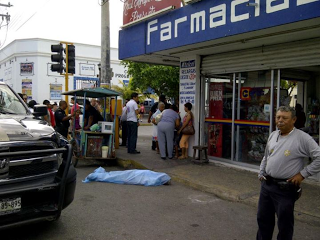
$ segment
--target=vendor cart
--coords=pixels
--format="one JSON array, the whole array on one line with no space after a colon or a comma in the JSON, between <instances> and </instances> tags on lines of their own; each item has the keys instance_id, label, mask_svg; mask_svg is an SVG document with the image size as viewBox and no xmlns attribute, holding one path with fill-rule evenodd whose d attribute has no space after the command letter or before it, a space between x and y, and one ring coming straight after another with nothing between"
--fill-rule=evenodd
<instances>
[{"instance_id":1,"label":"vendor cart","mask_svg":"<svg viewBox=\"0 0 320 240\"><path fill-rule=\"evenodd\" d=\"M71 143L73 147L73 153L75 160L74 165L76 168L79 159L106 160L111 160L116 159L115 154L115 148L114 144L115 140L116 112L115 110L114 113L113 122L106 122L106 108L107 98L114 97L115 99L115 109L117 109L117 97L120 96L120 93L109 89L103 88L86 88L65 92L61 95L67 95L74 96L75 104L77 101L77 97L83 97L83 101L85 102L86 98L97 98L104 99L104 103L103 114L104 122L99 122L100 128L101 126L101 131L91 131L83 130L84 123L84 116L82 120L82 128L79 130L75 130L75 123L73 124L72 129L72 136ZM83 109L83 117L85 114L85 106Z\"/></svg>"}]
</instances>

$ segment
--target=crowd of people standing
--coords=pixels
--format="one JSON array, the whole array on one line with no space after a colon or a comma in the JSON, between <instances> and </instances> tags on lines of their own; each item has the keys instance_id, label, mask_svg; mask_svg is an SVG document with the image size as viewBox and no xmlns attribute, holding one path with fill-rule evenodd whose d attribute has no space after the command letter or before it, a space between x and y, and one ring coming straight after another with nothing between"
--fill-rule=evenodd
<instances>
[{"instance_id":1,"label":"crowd of people standing","mask_svg":"<svg viewBox=\"0 0 320 240\"><path fill-rule=\"evenodd\" d=\"M58 104L55 102L47 100L44 100L42 104L47 106L47 115L45 115L41 118L46 122L62 135L67 138L70 130L75 126L75 130L81 130L80 122L80 118L81 110L79 104L74 102L74 96L71 99L71 105L70 114L66 114L66 110L69 105L66 101L62 100ZM103 120L101 113L101 109L100 102L95 99L91 99L91 102L88 100L85 101L85 106L84 125L83 130L89 130L91 126ZM28 103L28 95L19 93L20 96L29 108L30 112L33 112L34 106L38 104L35 100L30 100Z\"/></svg>"},{"instance_id":2,"label":"crowd of people standing","mask_svg":"<svg viewBox=\"0 0 320 240\"><path fill-rule=\"evenodd\" d=\"M177 106L169 104L166 100L165 96L161 95L159 98L159 102L157 102L152 106L148 116L148 123L153 123L152 139L154 144L153 150L156 150L160 155L163 160L176 158L183 159L188 158L188 142L190 135L184 134L183 129L193 124L193 115L191 111L192 107L192 103L186 103L184 107L186 113L182 122L181 119L180 114ZM128 148L127 152L131 154L138 154L141 152L136 149L137 143L139 121L138 114L142 115L141 108L138 107L138 93L133 93L130 101L127 99L124 104L122 110L122 114L120 120L122 132L122 144L119 146L125 146ZM179 158L179 147L182 154Z\"/></svg>"}]
</instances>

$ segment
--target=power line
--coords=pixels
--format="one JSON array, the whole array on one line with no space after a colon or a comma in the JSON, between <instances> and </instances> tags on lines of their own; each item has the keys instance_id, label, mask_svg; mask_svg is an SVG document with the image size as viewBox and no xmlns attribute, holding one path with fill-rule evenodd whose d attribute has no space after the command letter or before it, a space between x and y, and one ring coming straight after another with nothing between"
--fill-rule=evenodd
<instances>
[{"instance_id":1,"label":"power line","mask_svg":"<svg viewBox=\"0 0 320 240\"><path fill-rule=\"evenodd\" d=\"M0 46L0 49L3 47L6 41L8 32L8 24L6 25L7 27L4 41L3 42Z\"/></svg>"}]
</instances>

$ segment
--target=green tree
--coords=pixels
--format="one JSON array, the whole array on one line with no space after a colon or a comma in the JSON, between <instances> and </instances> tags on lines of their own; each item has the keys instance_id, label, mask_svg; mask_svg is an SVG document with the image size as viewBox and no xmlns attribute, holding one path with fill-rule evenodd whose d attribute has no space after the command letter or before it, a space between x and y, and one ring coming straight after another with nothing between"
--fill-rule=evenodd
<instances>
[{"instance_id":1,"label":"green tree","mask_svg":"<svg viewBox=\"0 0 320 240\"><path fill-rule=\"evenodd\" d=\"M281 80L280 86L281 84L281 89L286 89L288 91L288 95L291 95L292 92L296 86L297 85L295 81Z\"/></svg>"},{"instance_id":2,"label":"green tree","mask_svg":"<svg viewBox=\"0 0 320 240\"><path fill-rule=\"evenodd\" d=\"M137 89L132 89L130 85L131 80L129 81L129 85L127 86L121 81L119 79L119 83L123 85L122 86L114 85L112 85L111 89L116 91L122 94L122 98L125 99L131 99L131 95L134 91L135 93Z\"/></svg>"},{"instance_id":3,"label":"green tree","mask_svg":"<svg viewBox=\"0 0 320 240\"><path fill-rule=\"evenodd\" d=\"M153 65L145 63L140 63L129 61L122 61L122 64L128 69L128 73L132 78L131 86L133 89L138 88L144 93L149 87L153 89L157 95L163 94L170 98L178 99L179 95L179 67L166 66L160 65Z\"/></svg>"}]
</instances>

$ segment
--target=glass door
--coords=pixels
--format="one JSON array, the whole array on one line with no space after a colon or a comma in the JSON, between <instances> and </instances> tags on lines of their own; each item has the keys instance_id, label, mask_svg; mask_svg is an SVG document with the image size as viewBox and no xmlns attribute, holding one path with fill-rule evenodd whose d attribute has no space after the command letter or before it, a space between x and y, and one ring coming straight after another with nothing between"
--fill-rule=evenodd
<instances>
[{"instance_id":1,"label":"glass door","mask_svg":"<svg viewBox=\"0 0 320 240\"><path fill-rule=\"evenodd\" d=\"M276 108L277 84L276 78L277 72L270 70L262 71L246 72L237 74L236 79L237 90L236 93L236 110L234 142L235 140L235 161L255 164L259 165L263 157L268 137L274 126L274 116Z\"/></svg>"},{"instance_id":2,"label":"glass door","mask_svg":"<svg viewBox=\"0 0 320 240\"><path fill-rule=\"evenodd\" d=\"M231 149L232 127L232 114L233 92L233 75L218 75L211 78L206 78L205 81L206 86L205 89L205 130L204 128L205 136L205 142L208 146L208 155L220 158L231 159L232 147Z\"/></svg>"}]
</instances>

